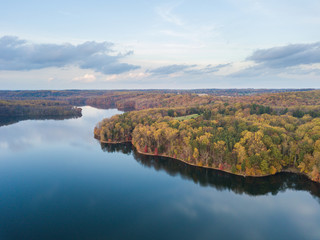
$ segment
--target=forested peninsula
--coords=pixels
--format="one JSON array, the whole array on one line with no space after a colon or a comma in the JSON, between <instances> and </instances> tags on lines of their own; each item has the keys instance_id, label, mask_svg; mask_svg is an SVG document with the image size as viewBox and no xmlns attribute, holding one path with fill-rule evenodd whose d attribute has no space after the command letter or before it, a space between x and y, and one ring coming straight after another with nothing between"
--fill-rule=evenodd
<instances>
[{"instance_id":1,"label":"forested peninsula","mask_svg":"<svg viewBox=\"0 0 320 240\"><path fill-rule=\"evenodd\" d=\"M154 108L137 111L126 112L101 121L94 130L94 134L101 142L108 143L131 142L140 153L165 156L177 159L192 165L217 169L239 175L248 176L264 176L274 174L278 172L287 171L304 174L314 181L320 182L320 90L309 91L270 93L266 93L242 96L216 96L209 94L180 94L176 93L164 94L151 101L158 101Z\"/></svg>"}]
</instances>

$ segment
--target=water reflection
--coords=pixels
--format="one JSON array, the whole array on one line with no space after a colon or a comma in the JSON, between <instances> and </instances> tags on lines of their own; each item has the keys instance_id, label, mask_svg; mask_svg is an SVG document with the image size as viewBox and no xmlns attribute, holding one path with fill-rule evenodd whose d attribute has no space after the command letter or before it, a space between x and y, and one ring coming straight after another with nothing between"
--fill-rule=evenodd
<instances>
[{"instance_id":1,"label":"water reflection","mask_svg":"<svg viewBox=\"0 0 320 240\"><path fill-rule=\"evenodd\" d=\"M32 120L59 120L74 119L82 117L80 116L55 116L49 117L42 116L38 117L0 117L0 127L3 126L5 126L17 123L21 121Z\"/></svg>"},{"instance_id":2,"label":"water reflection","mask_svg":"<svg viewBox=\"0 0 320 240\"><path fill-rule=\"evenodd\" d=\"M97 122L106 117L121 113L123 113L115 109L105 110L100 110L87 106L82 107L83 116L80 118L59 118L49 119L43 118L35 120L15 118L3 120L2 123L8 126L0 126L0 158L6 151L10 154L8 151L15 152L20 152L33 149L34 150L47 148L48 144L55 145L72 146L80 148L90 148L95 147L95 142L92 136L94 127Z\"/></svg>"},{"instance_id":3,"label":"water reflection","mask_svg":"<svg viewBox=\"0 0 320 240\"><path fill-rule=\"evenodd\" d=\"M129 154L133 153L134 159L142 165L156 170L157 171L164 171L172 176L179 176L184 179L191 180L195 183L204 186L209 186L221 191L230 190L238 194L245 194L253 196L264 195L270 194L275 195L288 189L299 191L307 191L320 202L320 184L310 181L306 176L289 173L281 173L271 176L258 178L237 176L215 170L192 166L176 160L164 157L157 157L139 154L130 143L126 144L101 144L102 150L108 152L120 152L125 154Z\"/></svg>"}]
</instances>

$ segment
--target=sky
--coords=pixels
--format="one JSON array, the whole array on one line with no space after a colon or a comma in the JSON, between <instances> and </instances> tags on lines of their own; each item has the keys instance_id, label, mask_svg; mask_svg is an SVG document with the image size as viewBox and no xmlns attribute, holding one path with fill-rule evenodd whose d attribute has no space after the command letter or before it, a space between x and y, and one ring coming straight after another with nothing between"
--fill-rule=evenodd
<instances>
[{"instance_id":1,"label":"sky","mask_svg":"<svg viewBox=\"0 0 320 240\"><path fill-rule=\"evenodd\" d=\"M320 88L320 0L202 0L158 1L152 0L84 1L64 0L46 1L0 0L0 90L29 89L182 89L207 88Z\"/></svg>"}]
</instances>

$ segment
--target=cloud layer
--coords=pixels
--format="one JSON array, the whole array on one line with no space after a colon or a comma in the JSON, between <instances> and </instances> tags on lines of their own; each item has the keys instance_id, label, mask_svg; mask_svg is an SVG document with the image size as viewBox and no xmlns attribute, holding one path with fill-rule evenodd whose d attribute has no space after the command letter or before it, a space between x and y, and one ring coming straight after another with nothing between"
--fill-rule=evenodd
<instances>
[{"instance_id":1,"label":"cloud layer","mask_svg":"<svg viewBox=\"0 0 320 240\"><path fill-rule=\"evenodd\" d=\"M229 75L231 77L241 78L248 77L271 76L275 77L280 75L284 76L284 74L289 76L306 75L312 74L315 75L319 75L320 70L319 70L320 56L320 42L314 42L316 43L304 44L292 44L284 46L278 47L274 47L266 49L262 49L256 50L253 54L249 56L246 60L253 61L255 64L236 72Z\"/></svg>"},{"instance_id":2,"label":"cloud layer","mask_svg":"<svg viewBox=\"0 0 320 240\"><path fill-rule=\"evenodd\" d=\"M266 66L272 68L279 68L295 66L305 64L309 64L320 63L320 42L309 44L293 44L285 46L266 49L257 50L249 57L247 59Z\"/></svg>"},{"instance_id":3,"label":"cloud layer","mask_svg":"<svg viewBox=\"0 0 320 240\"><path fill-rule=\"evenodd\" d=\"M74 45L69 43L63 44L37 44L26 41L14 36L5 36L0 39L0 70L10 70L15 71L39 69L50 67L62 67L70 65L78 66L82 69L89 69L106 74L119 74L140 68L140 67L126 63L122 63L119 61L133 52L128 52L124 54L115 53L112 48L113 44L109 42L103 42L99 43L94 41L87 42L78 45Z\"/></svg>"},{"instance_id":4,"label":"cloud layer","mask_svg":"<svg viewBox=\"0 0 320 240\"><path fill-rule=\"evenodd\" d=\"M147 72L152 74L155 75L167 75L175 73L184 71L185 70L189 69L196 66L197 65L190 65L178 64L174 64L172 65L163 66L161 67L152 69L147 71Z\"/></svg>"},{"instance_id":5,"label":"cloud layer","mask_svg":"<svg viewBox=\"0 0 320 240\"><path fill-rule=\"evenodd\" d=\"M211 65L211 64L204 67L199 67L198 65L194 64L195 65L176 64L164 66L157 68L152 69L147 71L147 72L152 74L155 75L167 75L182 72L182 73L191 74L207 74L219 71L221 69L230 65L230 63L226 64L220 64L215 66Z\"/></svg>"}]
</instances>

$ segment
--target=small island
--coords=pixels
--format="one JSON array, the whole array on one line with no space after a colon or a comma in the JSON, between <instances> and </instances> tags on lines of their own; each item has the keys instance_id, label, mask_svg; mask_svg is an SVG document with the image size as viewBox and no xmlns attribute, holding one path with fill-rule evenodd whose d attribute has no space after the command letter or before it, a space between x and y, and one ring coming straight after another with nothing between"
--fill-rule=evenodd
<instances>
[{"instance_id":1,"label":"small island","mask_svg":"<svg viewBox=\"0 0 320 240\"><path fill-rule=\"evenodd\" d=\"M137 111L126 112L101 121L94 130L95 137L104 143L112 143L131 142L138 152L149 155L164 156L180 160L191 165L216 169L238 175L260 177L287 171L306 175L313 181L320 182L320 90L312 91L266 93L242 96L220 96L193 94L157 94L155 98L149 98L149 105L156 107Z\"/></svg>"}]
</instances>

